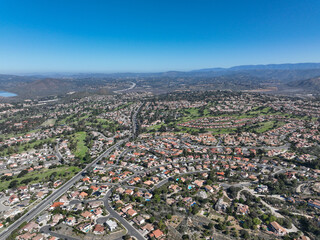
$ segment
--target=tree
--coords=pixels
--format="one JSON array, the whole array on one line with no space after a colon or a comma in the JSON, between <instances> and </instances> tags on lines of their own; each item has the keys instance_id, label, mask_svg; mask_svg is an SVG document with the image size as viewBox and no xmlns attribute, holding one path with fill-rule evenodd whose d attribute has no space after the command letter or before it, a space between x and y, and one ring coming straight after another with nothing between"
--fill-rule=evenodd
<instances>
[{"instance_id":1,"label":"tree","mask_svg":"<svg viewBox=\"0 0 320 240\"><path fill-rule=\"evenodd\" d=\"M160 132L165 132L166 131L166 127L163 125L161 125L161 127L159 129Z\"/></svg>"},{"instance_id":2,"label":"tree","mask_svg":"<svg viewBox=\"0 0 320 240\"><path fill-rule=\"evenodd\" d=\"M277 220L278 219L274 216L272 214L269 218L269 222L272 222Z\"/></svg>"},{"instance_id":3,"label":"tree","mask_svg":"<svg viewBox=\"0 0 320 240\"><path fill-rule=\"evenodd\" d=\"M24 176L28 173L28 170L24 169L26 170L23 170L19 173L17 177L20 178Z\"/></svg>"},{"instance_id":4,"label":"tree","mask_svg":"<svg viewBox=\"0 0 320 240\"><path fill-rule=\"evenodd\" d=\"M155 217L153 216L152 217L151 216L149 220L152 224L155 220Z\"/></svg>"},{"instance_id":5,"label":"tree","mask_svg":"<svg viewBox=\"0 0 320 240\"><path fill-rule=\"evenodd\" d=\"M208 229L212 229L214 226L212 222L210 222L207 226Z\"/></svg>"},{"instance_id":6,"label":"tree","mask_svg":"<svg viewBox=\"0 0 320 240\"><path fill-rule=\"evenodd\" d=\"M154 195L154 200L156 203L160 203L161 198L159 198L161 197L157 194Z\"/></svg>"},{"instance_id":7,"label":"tree","mask_svg":"<svg viewBox=\"0 0 320 240\"><path fill-rule=\"evenodd\" d=\"M18 185L18 180L14 180L12 181L11 181L8 187L11 188L16 188Z\"/></svg>"},{"instance_id":8,"label":"tree","mask_svg":"<svg viewBox=\"0 0 320 240\"><path fill-rule=\"evenodd\" d=\"M50 181L54 181L55 177L57 176L57 172L53 172L50 176L50 178L49 176Z\"/></svg>"},{"instance_id":9,"label":"tree","mask_svg":"<svg viewBox=\"0 0 320 240\"><path fill-rule=\"evenodd\" d=\"M241 237L245 239L249 239L250 237L249 233L247 232L249 231L244 230L240 230Z\"/></svg>"},{"instance_id":10,"label":"tree","mask_svg":"<svg viewBox=\"0 0 320 240\"><path fill-rule=\"evenodd\" d=\"M254 218L253 220L253 224L256 225L260 225L261 224L261 220L257 218Z\"/></svg>"},{"instance_id":11,"label":"tree","mask_svg":"<svg viewBox=\"0 0 320 240\"><path fill-rule=\"evenodd\" d=\"M195 205L192 207L192 211L191 211L193 215L195 215L200 211L200 207L197 205Z\"/></svg>"},{"instance_id":12,"label":"tree","mask_svg":"<svg viewBox=\"0 0 320 240\"><path fill-rule=\"evenodd\" d=\"M124 240L128 240L132 237L129 235L127 233L124 237L123 235L123 238Z\"/></svg>"},{"instance_id":13,"label":"tree","mask_svg":"<svg viewBox=\"0 0 320 240\"><path fill-rule=\"evenodd\" d=\"M229 195L233 198L236 198L237 194L240 189L241 188L237 187L232 186L228 188L227 191Z\"/></svg>"}]
</instances>

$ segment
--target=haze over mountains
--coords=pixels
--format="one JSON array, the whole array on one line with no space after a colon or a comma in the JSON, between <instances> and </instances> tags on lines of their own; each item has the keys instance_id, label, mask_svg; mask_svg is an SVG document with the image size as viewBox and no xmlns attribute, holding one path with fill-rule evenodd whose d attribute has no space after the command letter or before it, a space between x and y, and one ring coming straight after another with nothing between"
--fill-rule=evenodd
<instances>
[{"instance_id":1,"label":"haze over mountains","mask_svg":"<svg viewBox=\"0 0 320 240\"><path fill-rule=\"evenodd\" d=\"M320 77L316 77L314 78L303 80L294 81L289 83L288 84L289 87L304 88L302 89L313 91L320 91Z\"/></svg>"},{"instance_id":2,"label":"haze over mountains","mask_svg":"<svg viewBox=\"0 0 320 240\"><path fill-rule=\"evenodd\" d=\"M16 93L21 97L32 97L64 94L71 91L97 91L101 92L101 88L112 89L121 89L121 87L127 87L129 83L133 81L137 83L136 90L146 90L150 91L161 92L192 89L193 90L215 90L213 89L244 90L267 89L268 92L289 93L307 93L320 94L320 63L298 63L296 64L280 64L258 65L249 65L237 66L229 68L209 68L183 72L184 71L173 71L153 73L86 73L68 74L60 73L38 74L25 76L11 75L0 75L0 90Z\"/></svg>"},{"instance_id":3,"label":"haze over mountains","mask_svg":"<svg viewBox=\"0 0 320 240\"><path fill-rule=\"evenodd\" d=\"M254 65L243 65L235 66L228 68L209 68L205 69L195 70L194 71L212 71L231 70L267 70L265 69L271 70L269 69L276 70L294 70L313 69L320 69L320 63L297 63L289 64L291 63L288 63L284 64L280 64Z\"/></svg>"}]
</instances>

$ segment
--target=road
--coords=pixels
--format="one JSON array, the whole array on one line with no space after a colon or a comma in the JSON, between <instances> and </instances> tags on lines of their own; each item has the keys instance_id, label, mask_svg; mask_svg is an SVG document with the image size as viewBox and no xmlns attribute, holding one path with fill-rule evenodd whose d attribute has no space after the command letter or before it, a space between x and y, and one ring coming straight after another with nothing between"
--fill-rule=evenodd
<instances>
[{"instance_id":1,"label":"road","mask_svg":"<svg viewBox=\"0 0 320 240\"><path fill-rule=\"evenodd\" d=\"M119 93L123 92L128 91L136 87L136 83L132 82L131 81L132 85L130 87L125 89L119 90L114 91L114 93Z\"/></svg>"},{"instance_id":2,"label":"road","mask_svg":"<svg viewBox=\"0 0 320 240\"><path fill-rule=\"evenodd\" d=\"M110 216L118 220L127 230L129 235L134 236L136 239L141 240L145 240L144 236L130 224L127 220L122 217L110 206L109 201L109 196L110 198L112 191L112 187L107 193L103 201L106 209L109 212Z\"/></svg>"},{"instance_id":3,"label":"road","mask_svg":"<svg viewBox=\"0 0 320 240\"><path fill-rule=\"evenodd\" d=\"M62 155L59 150L59 143L57 143L57 145L55 147L56 155L59 161L61 161L61 159L63 159Z\"/></svg>"},{"instance_id":4,"label":"road","mask_svg":"<svg viewBox=\"0 0 320 240\"><path fill-rule=\"evenodd\" d=\"M0 239L5 239L16 229L24 222L27 222L31 220L52 204L55 200L61 196L73 186L77 182L81 179L82 175L88 171L98 162L104 157L110 154L114 149L119 147L122 144L130 140L131 138L136 136L137 128L137 115L143 105L142 103L132 115L132 136L122 140L117 143L109 148L92 162L89 164L72 178L64 184L58 189L57 189L49 196L29 211L6 229L0 234ZM111 194L111 190L109 190L104 200L105 205L106 209L110 214L110 216L118 220L123 226L127 228L129 234L133 236L139 240L143 240L145 239L138 230L133 227L123 218L115 211L110 207L108 200ZM169 177L168 179L165 179L152 188L152 190L162 186L168 182ZM205 170L203 171L198 171L180 174L180 175L205 172L209 172L209 170ZM124 182L139 173L136 172L135 174L129 177L122 182ZM158 168L158 166L154 168Z\"/></svg>"},{"instance_id":5,"label":"road","mask_svg":"<svg viewBox=\"0 0 320 240\"><path fill-rule=\"evenodd\" d=\"M79 240L79 239L64 235L54 232L50 231L50 227L51 226L47 225L43 227L40 230L42 233L49 234L52 236L56 237L60 239L71 240Z\"/></svg>"},{"instance_id":6,"label":"road","mask_svg":"<svg viewBox=\"0 0 320 240\"><path fill-rule=\"evenodd\" d=\"M277 211L280 209L275 208L269 204L264 201L265 200L260 199L261 203L266 206L266 207L270 209L271 213L278 218L285 218L285 217ZM246 187L243 187L243 188L239 193L242 191L246 191L253 195L257 197L261 197L262 195L257 194L255 191ZM298 232L299 230L293 223L291 229L286 229L288 233L289 232Z\"/></svg>"},{"instance_id":7,"label":"road","mask_svg":"<svg viewBox=\"0 0 320 240\"><path fill-rule=\"evenodd\" d=\"M299 185L298 186L296 189L296 191L297 193L301 193L301 188L305 185L307 184L305 183L303 183Z\"/></svg>"},{"instance_id":8,"label":"road","mask_svg":"<svg viewBox=\"0 0 320 240\"><path fill-rule=\"evenodd\" d=\"M65 163L69 163L70 162L63 158L63 157L60 151L59 150L59 143L57 143L57 145L55 147L55 153L57 154L55 154L59 162L61 162L62 159Z\"/></svg>"},{"instance_id":9,"label":"road","mask_svg":"<svg viewBox=\"0 0 320 240\"><path fill-rule=\"evenodd\" d=\"M59 188L54 191L51 195L46 198L41 202L12 224L6 229L2 232L0 234L0 239L5 239L16 229L24 222L27 222L31 220L51 205L55 200L61 196L68 190L77 182L81 179L82 175L92 167L99 161L104 157L108 155L116 148L126 141L128 141L128 138L118 142L118 143L109 148L97 158L89 164L72 178Z\"/></svg>"},{"instance_id":10,"label":"road","mask_svg":"<svg viewBox=\"0 0 320 240\"><path fill-rule=\"evenodd\" d=\"M83 169L72 178L61 186L61 187L53 191L53 193L37 205L30 210L7 228L3 230L0 234L0 239L5 239L10 236L11 233L20 226L23 222L28 222L34 218L44 210L48 208L55 200L61 196L73 186L77 182L81 179L82 175L92 168L98 162L103 158L111 153L115 149L125 142L129 141L130 137L121 140L114 145L109 148L93 161L90 163ZM142 104L133 115L132 122L132 129L133 131L132 136L134 136L136 132L137 124L136 118L139 111L140 111Z\"/></svg>"},{"instance_id":11,"label":"road","mask_svg":"<svg viewBox=\"0 0 320 240\"><path fill-rule=\"evenodd\" d=\"M132 119L132 137L134 138L136 137L138 125L137 120L137 116L141 109L144 104L140 104L140 105L137 109L133 114Z\"/></svg>"}]
</instances>

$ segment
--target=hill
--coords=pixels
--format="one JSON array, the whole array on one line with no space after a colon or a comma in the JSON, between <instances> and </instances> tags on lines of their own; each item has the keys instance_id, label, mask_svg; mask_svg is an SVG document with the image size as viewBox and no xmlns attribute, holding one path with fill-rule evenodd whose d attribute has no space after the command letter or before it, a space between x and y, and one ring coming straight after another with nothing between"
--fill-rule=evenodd
<instances>
[{"instance_id":1,"label":"hill","mask_svg":"<svg viewBox=\"0 0 320 240\"><path fill-rule=\"evenodd\" d=\"M256 65L245 65L235 66L228 68L208 68L204 69L194 70L191 72L199 72L220 71L229 71L250 70L295 70L316 69L320 69L320 63L287 63L283 64L276 64Z\"/></svg>"},{"instance_id":2,"label":"hill","mask_svg":"<svg viewBox=\"0 0 320 240\"><path fill-rule=\"evenodd\" d=\"M74 88L74 84L70 81L60 79L56 79L46 78L47 79L34 80L36 81L20 83L11 90L16 93L20 96L43 96L57 94L62 94L67 92Z\"/></svg>"},{"instance_id":3,"label":"hill","mask_svg":"<svg viewBox=\"0 0 320 240\"><path fill-rule=\"evenodd\" d=\"M297 64L283 64L253 65L237 66L229 68L219 68L203 69L192 71L173 71L153 73L113 73L109 74L99 73L84 73L61 75L54 74L49 77L38 75L28 76L0 75L0 90L16 93L21 98L43 97L51 95L58 95L67 93L72 91L79 92L83 91L88 92L95 92L99 94L109 94L115 90L128 88L133 82L137 83L134 91L150 91L157 93L186 90L246 90L277 89L277 93L295 92L320 92L320 63L301 63Z\"/></svg>"},{"instance_id":4,"label":"hill","mask_svg":"<svg viewBox=\"0 0 320 240\"><path fill-rule=\"evenodd\" d=\"M288 87L302 89L306 91L316 92L320 91L320 77L314 77L316 78L311 78L309 79L296 81L288 83Z\"/></svg>"}]
</instances>

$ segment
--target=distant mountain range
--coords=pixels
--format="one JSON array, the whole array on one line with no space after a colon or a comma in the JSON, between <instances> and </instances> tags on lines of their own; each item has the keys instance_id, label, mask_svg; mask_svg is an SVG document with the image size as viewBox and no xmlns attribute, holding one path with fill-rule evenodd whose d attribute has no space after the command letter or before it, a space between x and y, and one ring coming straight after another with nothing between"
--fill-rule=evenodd
<instances>
[{"instance_id":1,"label":"distant mountain range","mask_svg":"<svg viewBox=\"0 0 320 240\"><path fill-rule=\"evenodd\" d=\"M304 80L300 80L288 83L288 87L296 88L301 89L308 91L315 92L319 92L320 90L320 77L315 77L317 78L313 78Z\"/></svg>"},{"instance_id":2,"label":"distant mountain range","mask_svg":"<svg viewBox=\"0 0 320 240\"><path fill-rule=\"evenodd\" d=\"M43 75L39 74L25 76L9 75L0 74L0 90L16 93L21 97L39 97L43 96L64 94L71 91L87 91L110 92L110 89L115 89L120 88L131 82L137 82L136 90L156 90L156 92L163 92L179 90L210 90L208 89L233 90L275 89L279 92L310 92L320 94L320 63L297 63L294 64L245 65L228 68L209 68L183 72L184 71L173 71L153 73L115 73L111 74L97 73L83 73L75 74L53 73Z\"/></svg>"},{"instance_id":3,"label":"distant mountain range","mask_svg":"<svg viewBox=\"0 0 320 240\"><path fill-rule=\"evenodd\" d=\"M250 70L297 70L316 69L320 69L320 63L287 63L283 64L277 64L257 65L243 65L235 66L228 68L209 68L196 70L190 71L193 72L209 72L214 71L212 72L219 71L229 71Z\"/></svg>"},{"instance_id":4,"label":"distant mountain range","mask_svg":"<svg viewBox=\"0 0 320 240\"><path fill-rule=\"evenodd\" d=\"M58 79L46 78L45 79L41 79L30 82L27 82L20 85L16 90L16 91L19 95L36 96L59 94L67 93L69 90L74 88L74 85L72 81L66 81L62 79Z\"/></svg>"}]
</instances>

